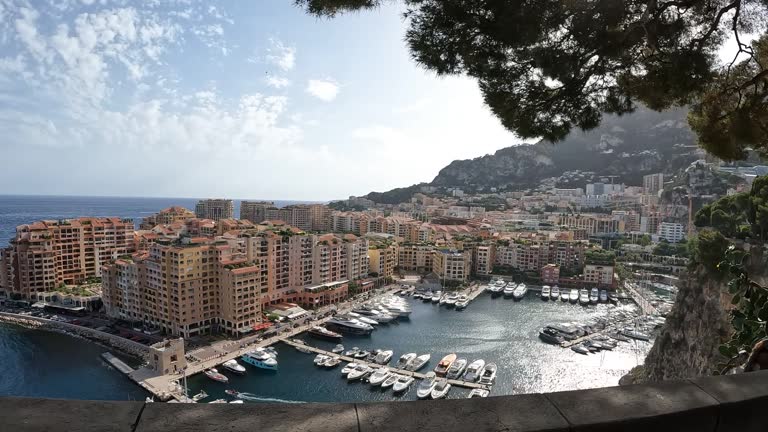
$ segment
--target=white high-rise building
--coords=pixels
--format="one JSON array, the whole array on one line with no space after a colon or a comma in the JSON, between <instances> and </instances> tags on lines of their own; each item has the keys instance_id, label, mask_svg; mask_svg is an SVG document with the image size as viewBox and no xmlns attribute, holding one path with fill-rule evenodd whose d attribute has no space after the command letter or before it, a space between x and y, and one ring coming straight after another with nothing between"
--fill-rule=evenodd
<instances>
[{"instance_id":1,"label":"white high-rise building","mask_svg":"<svg viewBox=\"0 0 768 432\"><path fill-rule=\"evenodd\" d=\"M663 222L659 225L658 232L659 238L663 239L671 243L676 243L682 240L685 236L684 226L679 223Z\"/></svg>"}]
</instances>

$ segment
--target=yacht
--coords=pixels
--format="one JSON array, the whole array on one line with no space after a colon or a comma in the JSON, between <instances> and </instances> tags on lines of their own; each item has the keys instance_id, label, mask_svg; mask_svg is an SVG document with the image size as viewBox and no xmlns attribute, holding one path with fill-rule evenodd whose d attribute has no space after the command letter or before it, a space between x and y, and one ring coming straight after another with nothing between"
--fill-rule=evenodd
<instances>
[{"instance_id":1,"label":"yacht","mask_svg":"<svg viewBox=\"0 0 768 432\"><path fill-rule=\"evenodd\" d=\"M560 292L560 300L563 302L568 302L569 300L569 292L564 289Z\"/></svg>"},{"instance_id":2,"label":"yacht","mask_svg":"<svg viewBox=\"0 0 768 432\"><path fill-rule=\"evenodd\" d=\"M570 348L575 352L585 355L589 354L590 350L584 346L582 345L575 345Z\"/></svg>"},{"instance_id":3,"label":"yacht","mask_svg":"<svg viewBox=\"0 0 768 432\"><path fill-rule=\"evenodd\" d=\"M328 340L339 341L342 339L342 335L338 333L329 330L321 326L312 326L308 332L310 335L315 337Z\"/></svg>"},{"instance_id":4,"label":"yacht","mask_svg":"<svg viewBox=\"0 0 768 432\"><path fill-rule=\"evenodd\" d=\"M404 369L417 357L417 353L408 353L403 355L402 355L397 362L395 366L396 368L400 369Z\"/></svg>"},{"instance_id":5,"label":"yacht","mask_svg":"<svg viewBox=\"0 0 768 432\"><path fill-rule=\"evenodd\" d=\"M550 294L550 298L553 300L557 300L560 296L560 293L559 288L556 284L555 286L551 288Z\"/></svg>"},{"instance_id":6,"label":"yacht","mask_svg":"<svg viewBox=\"0 0 768 432\"><path fill-rule=\"evenodd\" d=\"M491 385L495 380L496 375L497 371L497 366L493 363L488 363L482 370L480 375L479 382L481 384Z\"/></svg>"},{"instance_id":7,"label":"yacht","mask_svg":"<svg viewBox=\"0 0 768 432\"><path fill-rule=\"evenodd\" d=\"M316 366L322 366L330 357L324 354L318 354L314 359L313 361Z\"/></svg>"},{"instance_id":8,"label":"yacht","mask_svg":"<svg viewBox=\"0 0 768 432\"><path fill-rule=\"evenodd\" d=\"M589 297L589 302L592 304L597 304L599 299L599 290L596 288L592 288Z\"/></svg>"},{"instance_id":9,"label":"yacht","mask_svg":"<svg viewBox=\"0 0 768 432\"><path fill-rule=\"evenodd\" d=\"M434 303L439 303L440 299L442 296L442 291L436 291L431 298L431 302Z\"/></svg>"},{"instance_id":10,"label":"yacht","mask_svg":"<svg viewBox=\"0 0 768 432\"><path fill-rule=\"evenodd\" d=\"M389 369L384 367L376 370L369 376L369 381L372 386L376 386L380 385L387 379L392 375Z\"/></svg>"},{"instance_id":11,"label":"yacht","mask_svg":"<svg viewBox=\"0 0 768 432\"><path fill-rule=\"evenodd\" d=\"M373 331L373 327L370 325L357 320L352 320L348 318L334 317L327 321L327 324L344 333L347 333L359 335L368 335Z\"/></svg>"},{"instance_id":12,"label":"yacht","mask_svg":"<svg viewBox=\"0 0 768 432\"><path fill-rule=\"evenodd\" d=\"M578 290L574 288L575 289L571 289L569 295L569 299L570 303L577 303L579 300L579 292Z\"/></svg>"},{"instance_id":13,"label":"yacht","mask_svg":"<svg viewBox=\"0 0 768 432\"><path fill-rule=\"evenodd\" d=\"M244 362L255 367L270 370L278 370L278 364L277 360L264 351L259 351L256 350L245 353L241 358Z\"/></svg>"},{"instance_id":14,"label":"yacht","mask_svg":"<svg viewBox=\"0 0 768 432\"><path fill-rule=\"evenodd\" d=\"M490 393L489 390L477 388L475 389L474 389L469 393L468 398L483 398L488 397L489 393Z\"/></svg>"},{"instance_id":15,"label":"yacht","mask_svg":"<svg viewBox=\"0 0 768 432\"><path fill-rule=\"evenodd\" d=\"M516 300L521 300L526 295L527 291L527 287L524 283L520 283L515 289L513 293L513 299Z\"/></svg>"},{"instance_id":16,"label":"yacht","mask_svg":"<svg viewBox=\"0 0 768 432\"><path fill-rule=\"evenodd\" d=\"M341 373L344 377L345 376L347 375L359 365L355 362L351 362L346 365L342 368Z\"/></svg>"},{"instance_id":17,"label":"yacht","mask_svg":"<svg viewBox=\"0 0 768 432\"><path fill-rule=\"evenodd\" d=\"M392 387L397 381L401 375L395 374L397 373L392 373L381 385L382 388L385 389Z\"/></svg>"},{"instance_id":18,"label":"yacht","mask_svg":"<svg viewBox=\"0 0 768 432\"><path fill-rule=\"evenodd\" d=\"M415 357L411 362L406 365L406 370L413 371L417 371L421 369L430 361L431 355L429 354L425 354Z\"/></svg>"},{"instance_id":19,"label":"yacht","mask_svg":"<svg viewBox=\"0 0 768 432\"><path fill-rule=\"evenodd\" d=\"M231 372L236 374L243 375L246 373L246 369L241 365L234 359L232 359L227 361L222 364L223 367Z\"/></svg>"},{"instance_id":20,"label":"yacht","mask_svg":"<svg viewBox=\"0 0 768 432\"><path fill-rule=\"evenodd\" d=\"M456 310L461 310L465 309L468 305L470 300L466 299L465 300L461 300L456 302L455 306Z\"/></svg>"},{"instance_id":21,"label":"yacht","mask_svg":"<svg viewBox=\"0 0 768 432\"><path fill-rule=\"evenodd\" d=\"M358 353L360 352L360 348L358 347L353 347L353 348L344 352L343 355L349 357L353 357Z\"/></svg>"},{"instance_id":22,"label":"yacht","mask_svg":"<svg viewBox=\"0 0 768 432\"><path fill-rule=\"evenodd\" d=\"M396 393L402 392L408 389L414 381L414 378L407 376L402 375L398 375L397 381L393 384L393 391Z\"/></svg>"},{"instance_id":23,"label":"yacht","mask_svg":"<svg viewBox=\"0 0 768 432\"><path fill-rule=\"evenodd\" d=\"M430 395L431 395L432 399L440 399L446 397L451 386L446 378L441 378L437 380L437 381Z\"/></svg>"},{"instance_id":24,"label":"yacht","mask_svg":"<svg viewBox=\"0 0 768 432\"><path fill-rule=\"evenodd\" d=\"M204 372L207 377L215 381L223 383L228 383L229 379L224 375L218 372L218 370L214 368L210 369L209 369Z\"/></svg>"},{"instance_id":25,"label":"yacht","mask_svg":"<svg viewBox=\"0 0 768 432\"><path fill-rule=\"evenodd\" d=\"M388 323L392 321L396 317L386 312L381 311L370 306L364 306L360 308L354 309L353 308L352 312L366 317L375 321L378 323Z\"/></svg>"},{"instance_id":26,"label":"yacht","mask_svg":"<svg viewBox=\"0 0 768 432\"><path fill-rule=\"evenodd\" d=\"M481 372L485 365L485 361L482 359L478 359L469 364L466 370L464 377L464 381L475 382L479 377Z\"/></svg>"},{"instance_id":27,"label":"yacht","mask_svg":"<svg viewBox=\"0 0 768 432\"><path fill-rule=\"evenodd\" d=\"M297 339L291 339L291 341L297 344L295 347L296 350L303 353L314 353L308 348L307 348L306 344L304 341Z\"/></svg>"},{"instance_id":28,"label":"yacht","mask_svg":"<svg viewBox=\"0 0 768 432\"><path fill-rule=\"evenodd\" d=\"M430 398L432 391L435 387L437 378L435 372L428 372L417 388L417 397L421 399Z\"/></svg>"},{"instance_id":29,"label":"yacht","mask_svg":"<svg viewBox=\"0 0 768 432\"><path fill-rule=\"evenodd\" d=\"M609 301L614 304L617 304L619 299L618 300L618 296L615 292L611 292L609 295Z\"/></svg>"},{"instance_id":30,"label":"yacht","mask_svg":"<svg viewBox=\"0 0 768 432\"><path fill-rule=\"evenodd\" d=\"M542 300L549 300L550 298L551 289L550 286L546 285L545 284L542 288L541 295L542 296L540 296Z\"/></svg>"},{"instance_id":31,"label":"yacht","mask_svg":"<svg viewBox=\"0 0 768 432\"><path fill-rule=\"evenodd\" d=\"M459 299L459 296L455 294L450 296L445 300L445 305L448 307L454 307Z\"/></svg>"},{"instance_id":32,"label":"yacht","mask_svg":"<svg viewBox=\"0 0 768 432\"><path fill-rule=\"evenodd\" d=\"M349 312L347 315L347 318L353 319L369 325L371 326L375 326L379 324L379 322L370 318L361 315L353 312Z\"/></svg>"},{"instance_id":33,"label":"yacht","mask_svg":"<svg viewBox=\"0 0 768 432\"><path fill-rule=\"evenodd\" d=\"M465 372L467 363L467 359L463 358L460 358L453 362L451 366L448 370L446 376L450 379L458 379Z\"/></svg>"},{"instance_id":34,"label":"yacht","mask_svg":"<svg viewBox=\"0 0 768 432\"><path fill-rule=\"evenodd\" d=\"M337 344L331 351L336 354L340 354L344 352L344 346L341 344Z\"/></svg>"},{"instance_id":35,"label":"yacht","mask_svg":"<svg viewBox=\"0 0 768 432\"><path fill-rule=\"evenodd\" d=\"M424 293L422 296L422 301L425 303L431 302L433 297L433 293L430 291L431 292Z\"/></svg>"},{"instance_id":36,"label":"yacht","mask_svg":"<svg viewBox=\"0 0 768 432\"><path fill-rule=\"evenodd\" d=\"M507 284L503 290L503 294L505 298L508 298L513 296L513 294L517 287L517 284L511 282Z\"/></svg>"},{"instance_id":37,"label":"yacht","mask_svg":"<svg viewBox=\"0 0 768 432\"><path fill-rule=\"evenodd\" d=\"M367 375L371 374L372 370L371 368L363 364L357 366L352 370L348 373L347 377L348 381L353 381L361 379Z\"/></svg>"},{"instance_id":38,"label":"yacht","mask_svg":"<svg viewBox=\"0 0 768 432\"><path fill-rule=\"evenodd\" d=\"M504 290L505 286L507 285L504 281L503 279L497 279L488 286L488 290L492 295L493 296L497 296L501 294Z\"/></svg>"},{"instance_id":39,"label":"yacht","mask_svg":"<svg viewBox=\"0 0 768 432\"><path fill-rule=\"evenodd\" d=\"M599 301L602 303L604 303L608 302L608 294L607 290L601 290L600 293L599 297Z\"/></svg>"},{"instance_id":40,"label":"yacht","mask_svg":"<svg viewBox=\"0 0 768 432\"><path fill-rule=\"evenodd\" d=\"M389 363L393 355L393 351L391 350L384 350L380 352L373 358L373 362L379 364L385 365Z\"/></svg>"},{"instance_id":41,"label":"yacht","mask_svg":"<svg viewBox=\"0 0 768 432\"><path fill-rule=\"evenodd\" d=\"M579 304L584 305L588 305L589 303L589 294L587 290L582 288L579 292Z\"/></svg>"},{"instance_id":42,"label":"yacht","mask_svg":"<svg viewBox=\"0 0 768 432\"><path fill-rule=\"evenodd\" d=\"M327 358L327 360L320 366L322 366L329 369L335 368L337 366L341 363L341 359L339 357L335 356L331 356Z\"/></svg>"},{"instance_id":43,"label":"yacht","mask_svg":"<svg viewBox=\"0 0 768 432\"><path fill-rule=\"evenodd\" d=\"M565 340L560 334L559 332L549 327L545 327L540 330L539 335L539 339L549 344L558 345L562 344Z\"/></svg>"},{"instance_id":44,"label":"yacht","mask_svg":"<svg viewBox=\"0 0 768 432\"><path fill-rule=\"evenodd\" d=\"M371 352L366 350L361 350L357 352L353 357L357 359L361 359L365 360L366 359L370 356Z\"/></svg>"},{"instance_id":45,"label":"yacht","mask_svg":"<svg viewBox=\"0 0 768 432\"><path fill-rule=\"evenodd\" d=\"M230 404L244 404L244 401L242 400L233 400L228 402Z\"/></svg>"},{"instance_id":46,"label":"yacht","mask_svg":"<svg viewBox=\"0 0 768 432\"><path fill-rule=\"evenodd\" d=\"M434 371L438 376L445 376L448 370L456 359L457 358L456 354L452 353L445 356L439 363L435 368Z\"/></svg>"},{"instance_id":47,"label":"yacht","mask_svg":"<svg viewBox=\"0 0 768 432\"><path fill-rule=\"evenodd\" d=\"M411 309L405 306L393 305L385 306L388 313L394 316L401 317L407 317L412 313Z\"/></svg>"}]
</instances>

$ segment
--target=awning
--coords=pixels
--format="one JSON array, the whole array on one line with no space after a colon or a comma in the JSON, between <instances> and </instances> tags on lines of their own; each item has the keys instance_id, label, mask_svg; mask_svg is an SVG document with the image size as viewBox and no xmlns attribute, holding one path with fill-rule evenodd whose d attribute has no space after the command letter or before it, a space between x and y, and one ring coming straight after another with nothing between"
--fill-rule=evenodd
<instances>
[{"instance_id":1,"label":"awning","mask_svg":"<svg viewBox=\"0 0 768 432\"><path fill-rule=\"evenodd\" d=\"M265 323L258 324L254 326L253 325L253 330L258 331L258 330L262 330L268 328L272 326L272 323L270 322L263 322Z\"/></svg>"}]
</instances>

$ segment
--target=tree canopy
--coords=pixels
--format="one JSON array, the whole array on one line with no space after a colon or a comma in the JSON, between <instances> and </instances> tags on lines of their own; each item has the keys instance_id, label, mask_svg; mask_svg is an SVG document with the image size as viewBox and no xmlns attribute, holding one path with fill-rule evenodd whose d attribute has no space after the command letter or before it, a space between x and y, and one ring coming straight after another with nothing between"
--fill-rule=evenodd
<instances>
[{"instance_id":1,"label":"tree canopy","mask_svg":"<svg viewBox=\"0 0 768 432\"><path fill-rule=\"evenodd\" d=\"M486 103L506 128L525 138L541 137L553 141L562 140L574 127L586 130L597 127L604 114L622 114L632 112L639 103L657 111L676 106L689 106L689 123L698 136L700 145L713 154L726 160L741 159L749 147L768 154L768 0L448 0L400 0L405 6L404 16L408 24L405 39L416 62L440 75L465 74L477 80ZM345 12L374 8L390 0L294 0L297 5L315 16L332 17ZM732 58L722 62L718 54L726 44L731 44Z\"/></svg>"}]
</instances>

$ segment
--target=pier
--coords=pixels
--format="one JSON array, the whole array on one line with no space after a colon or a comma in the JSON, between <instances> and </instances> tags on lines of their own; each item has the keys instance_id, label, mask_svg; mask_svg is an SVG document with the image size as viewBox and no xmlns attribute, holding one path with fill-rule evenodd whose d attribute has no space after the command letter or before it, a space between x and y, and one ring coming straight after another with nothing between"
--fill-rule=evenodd
<instances>
[{"instance_id":1,"label":"pier","mask_svg":"<svg viewBox=\"0 0 768 432\"><path fill-rule=\"evenodd\" d=\"M101 353L101 357L116 369L124 374L129 375L135 371L121 360L109 352Z\"/></svg>"},{"instance_id":2,"label":"pier","mask_svg":"<svg viewBox=\"0 0 768 432\"><path fill-rule=\"evenodd\" d=\"M413 377L419 379L426 379L426 374L418 372L402 370L387 365L383 365L365 360L345 356L320 349L309 345L299 344L293 341L284 338L281 342L294 347L301 347L318 354L322 354L339 358L344 361L349 362L354 362L358 364L365 364L365 365L376 369L381 368L386 368L391 372ZM471 389L477 389L475 388L490 390L490 386L473 382L449 379L448 382L453 386L463 387Z\"/></svg>"}]
</instances>

